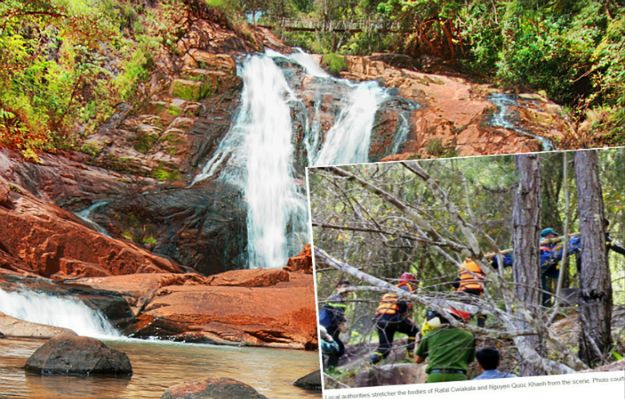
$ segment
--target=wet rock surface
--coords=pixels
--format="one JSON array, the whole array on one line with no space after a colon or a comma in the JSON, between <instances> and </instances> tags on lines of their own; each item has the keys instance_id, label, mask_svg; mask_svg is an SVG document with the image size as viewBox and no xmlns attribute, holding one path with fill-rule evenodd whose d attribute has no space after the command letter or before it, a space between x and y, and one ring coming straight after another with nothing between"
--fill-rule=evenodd
<instances>
[{"instance_id":1,"label":"wet rock surface","mask_svg":"<svg viewBox=\"0 0 625 399\"><path fill-rule=\"evenodd\" d=\"M97 339L63 334L51 339L33 353L27 361L25 367L26 371L48 375L95 375L128 376L132 375L132 367L126 354L108 347Z\"/></svg>"},{"instance_id":2,"label":"wet rock surface","mask_svg":"<svg viewBox=\"0 0 625 399\"><path fill-rule=\"evenodd\" d=\"M75 215L36 197L18 186L14 186L15 208L9 209L0 207L0 221L4 230L12 233L0 235L0 249L9 256L20 259L19 265L26 266L28 271L44 277L95 276L126 274L145 272L181 271L180 267L171 261L154 255L130 242L111 239L83 225Z\"/></svg>"},{"instance_id":3,"label":"wet rock surface","mask_svg":"<svg viewBox=\"0 0 625 399\"><path fill-rule=\"evenodd\" d=\"M94 220L103 226L114 236L128 236L137 241L147 244L154 253L164 255L200 273L208 275L218 273L225 270L245 267L245 260L240 257L245 251L246 231L246 210L239 190L225 183L218 181L209 181L190 187L166 188L143 192L130 192L120 198L113 200L95 216Z\"/></svg>"},{"instance_id":4,"label":"wet rock surface","mask_svg":"<svg viewBox=\"0 0 625 399\"><path fill-rule=\"evenodd\" d=\"M250 386L234 379L228 378L208 378L203 380L190 381L181 383L171 387L161 396L161 399L230 399L234 398L247 399L268 399Z\"/></svg>"},{"instance_id":5,"label":"wet rock surface","mask_svg":"<svg viewBox=\"0 0 625 399\"><path fill-rule=\"evenodd\" d=\"M389 55L355 56L347 56L348 69L342 76L356 81L377 79L387 87L395 87L403 98L415 101L422 106L412 112L410 133L406 142L395 155L388 154L383 160L396 160L423 157L435 157L457 155L495 154L534 151L540 150L540 143L534 139L509 129L492 126L491 119L497 108L489 99L489 95L500 91L486 84L476 83L459 76L421 72L417 70L428 70L417 61ZM520 94L518 109L510 109L510 117L516 120L520 126L537 135L549 138L557 142L564 136L568 128L557 105L537 95Z\"/></svg>"},{"instance_id":6,"label":"wet rock surface","mask_svg":"<svg viewBox=\"0 0 625 399\"><path fill-rule=\"evenodd\" d=\"M51 338L61 334L76 334L69 329L28 322L12 317L0 312L0 338L7 336L23 338Z\"/></svg>"}]
</instances>

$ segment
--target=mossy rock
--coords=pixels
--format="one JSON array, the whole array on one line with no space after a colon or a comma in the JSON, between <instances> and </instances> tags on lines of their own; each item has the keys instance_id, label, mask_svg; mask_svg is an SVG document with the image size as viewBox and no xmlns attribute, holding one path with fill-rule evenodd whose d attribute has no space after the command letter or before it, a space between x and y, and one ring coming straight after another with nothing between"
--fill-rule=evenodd
<instances>
[{"instance_id":1,"label":"mossy rock","mask_svg":"<svg viewBox=\"0 0 625 399\"><path fill-rule=\"evenodd\" d=\"M175 97L191 101L198 101L206 97L210 93L210 88L205 82L188 80L186 79L176 79L172 82L171 89L171 93L173 97Z\"/></svg>"},{"instance_id":2,"label":"mossy rock","mask_svg":"<svg viewBox=\"0 0 625 399\"><path fill-rule=\"evenodd\" d=\"M148 133L142 134L137 137L134 143L134 149L143 154L147 154L159 140L159 136L155 134Z\"/></svg>"},{"instance_id":3,"label":"mossy rock","mask_svg":"<svg viewBox=\"0 0 625 399\"><path fill-rule=\"evenodd\" d=\"M179 171L161 164L154 169L151 176L160 181L170 181L181 180L182 177Z\"/></svg>"}]
</instances>

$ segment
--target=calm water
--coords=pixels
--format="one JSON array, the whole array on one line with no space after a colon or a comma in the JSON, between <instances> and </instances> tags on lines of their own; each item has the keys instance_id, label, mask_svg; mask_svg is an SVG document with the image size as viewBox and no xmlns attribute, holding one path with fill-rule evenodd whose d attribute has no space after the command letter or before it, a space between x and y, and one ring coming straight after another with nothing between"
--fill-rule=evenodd
<instances>
[{"instance_id":1,"label":"calm water","mask_svg":"<svg viewBox=\"0 0 625 399\"><path fill-rule=\"evenodd\" d=\"M28 374L22 368L28 357L45 341L5 339L0 339L0 398L59 399L89 398L98 399L159 398L168 387L185 380L209 377L230 377L249 384L270 399L286 398L320 398L322 394L307 391L292 386L292 382L319 367L318 354L312 352L257 348L247 348L137 341L106 341L112 347L125 352L130 358L134 373L130 379L87 377L43 376Z\"/></svg>"}]
</instances>

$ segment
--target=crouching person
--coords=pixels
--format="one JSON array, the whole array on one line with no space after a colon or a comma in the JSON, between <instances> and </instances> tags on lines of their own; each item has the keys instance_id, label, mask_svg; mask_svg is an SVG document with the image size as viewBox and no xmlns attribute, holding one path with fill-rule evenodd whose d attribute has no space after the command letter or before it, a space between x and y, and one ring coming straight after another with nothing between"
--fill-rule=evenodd
<instances>
[{"instance_id":1,"label":"crouching person","mask_svg":"<svg viewBox=\"0 0 625 399\"><path fill-rule=\"evenodd\" d=\"M330 359L336 358L340 350L339 345L327 331L326 328L320 325L318 326L319 330L319 334L321 339L320 344L323 360L323 364L324 368L334 367L336 365L334 363L330 364Z\"/></svg>"},{"instance_id":2,"label":"crouching person","mask_svg":"<svg viewBox=\"0 0 625 399\"><path fill-rule=\"evenodd\" d=\"M423 336L416 351L415 363L423 363L427 358L428 362L426 369L428 383L467 380L467 371L475 356L475 338L472 333L462 328L453 327L447 319L437 312L428 309L426 316L428 323L439 326ZM448 310L457 320L466 323L471 315L453 308Z\"/></svg>"}]
</instances>

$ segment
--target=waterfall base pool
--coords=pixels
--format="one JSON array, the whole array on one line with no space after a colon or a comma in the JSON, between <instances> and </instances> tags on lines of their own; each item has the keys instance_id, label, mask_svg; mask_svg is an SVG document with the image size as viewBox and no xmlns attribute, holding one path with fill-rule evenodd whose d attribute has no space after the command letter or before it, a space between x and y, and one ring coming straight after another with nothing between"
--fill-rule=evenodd
<instances>
[{"instance_id":1,"label":"waterfall base pool","mask_svg":"<svg viewBox=\"0 0 625 399\"><path fill-rule=\"evenodd\" d=\"M292 385L295 380L319 368L318 353L275 349L188 344L132 340L121 340L105 341L109 346L125 352L129 357L133 367L132 378L44 376L27 373L22 369L28 357L46 341L19 339L0 339L0 398L59 399L87 398L92 399L138 399L159 398L168 387L184 381L209 377L229 377L248 384L271 399L310 398L320 398L322 394L304 390Z\"/></svg>"}]
</instances>

